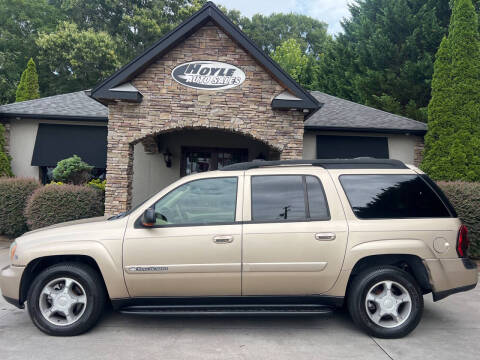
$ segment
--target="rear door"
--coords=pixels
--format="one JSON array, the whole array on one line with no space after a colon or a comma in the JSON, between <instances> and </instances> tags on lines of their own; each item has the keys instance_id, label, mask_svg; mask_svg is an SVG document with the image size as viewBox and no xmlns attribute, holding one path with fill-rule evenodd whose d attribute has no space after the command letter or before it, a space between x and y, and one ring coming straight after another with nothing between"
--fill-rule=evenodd
<instances>
[{"instance_id":1,"label":"rear door","mask_svg":"<svg viewBox=\"0 0 480 360\"><path fill-rule=\"evenodd\" d=\"M247 172L245 177L244 204L242 295L308 295L324 293L332 287L339 275L344 257L348 234L346 219L333 183L327 171L320 168L285 168L280 175L277 169L258 169Z\"/></svg>"}]
</instances>

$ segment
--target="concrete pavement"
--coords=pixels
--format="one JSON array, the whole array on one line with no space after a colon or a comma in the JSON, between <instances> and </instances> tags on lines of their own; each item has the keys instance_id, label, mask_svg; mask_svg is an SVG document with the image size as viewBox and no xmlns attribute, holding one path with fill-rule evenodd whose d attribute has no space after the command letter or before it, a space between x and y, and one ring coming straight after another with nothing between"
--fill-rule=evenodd
<instances>
[{"instance_id":1,"label":"concrete pavement","mask_svg":"<svg viewBox=\"0 0 480 360\"><path fill-rule=\"evenodd\" d=\"M19 310L0 299L0 360L19 359L63 359L149 359L273 359L277 360L288 359L408 359L437 360L459 358L463 360L480 359L480 287L473 291L453 296L437 303L431 302L431 295L425 297L425 311L423 319L416 331L406 338L398 340L373 339L356 329L345 312L339 311L327 317L144 317L123 315L109 311L94 330L81 336L69 338L58 338L46 336L35 328L29 318L26 310ZM0 242L0 268L8 264L8 244Z\"/></svg>"}]
</instances>

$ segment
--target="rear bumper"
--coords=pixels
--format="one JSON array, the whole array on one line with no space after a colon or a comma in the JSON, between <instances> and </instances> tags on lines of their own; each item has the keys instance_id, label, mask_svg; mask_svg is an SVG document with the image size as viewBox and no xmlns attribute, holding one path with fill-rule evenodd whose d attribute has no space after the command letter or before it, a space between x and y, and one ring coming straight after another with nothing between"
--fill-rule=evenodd
<instances>
[{"instance_id":1,"label":"rear bumper","mask_svg":"<svg viewBox=\"0 0 480 360\"><path fill-rule=\"evenodd\" d=\"M20 284L23 272L26 267L14 266L10 265L0 270L0 286L3 296L7 302L16 306L16 307L23 308L23 304L20 304L19 298L20 290Z\"/></svg>"},{"instance_id":2,"label":"rear bumper","mask_svg":"<svg viewBox=\"0 0 480 360\"><path fill-rule=\"evenodd\" d=\"M476 263L468 259L456 258L458 259L427 259L423 261L428 271L430 283L432 285L433 301L438 301L448 296L456 293L470 290L476 287L478 280L478 271Z\"/></svg>"}]
</instances>

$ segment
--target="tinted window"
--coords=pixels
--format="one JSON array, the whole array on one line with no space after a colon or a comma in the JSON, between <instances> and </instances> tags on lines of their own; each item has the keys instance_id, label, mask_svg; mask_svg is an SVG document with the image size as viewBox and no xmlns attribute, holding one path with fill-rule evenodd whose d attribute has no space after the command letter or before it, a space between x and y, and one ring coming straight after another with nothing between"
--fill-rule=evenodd
<instances>
[{"instance_id":1,"label":"tinted window","mask_svg":"<svg viewBox=\"0 0 480 360\"><path fill-rule=\"evenodd\" d=\"M258 221L283 220L302 220L306 219L306 214L303 181L302 176L254 176L251 181L252 199L252 220Z\"/></svg>"},{"instance_id":2,"label":"tinted window","mask_svg":"<svg viewBox=\"0 0 480 360\"><path fill-rule=\"evenodd\" d=\"M329 218L328 208L322 186L318 179L312 176L292 175L282 175L278 176L253 176L251 180L252 204L252 221L303 221L311 219L318 220L324 220Z\"/></svg>"},{"instance_id":3,"label":"tinted window","mask_svg":"<svg viewBox=\"0 0 480 360\"><path fill-rule=\"evenodd\" d=\"M426 183L418 175L341 175L340 180L354 212L357 217L363 219L419 218L446 217L451 217L444 204Z\"/></svg>"},{"instance_id":4,"label":"tinted window","mask_svg":"<svg viewBox=\"0 0 480 360\"><path fill-rule=\"evenodd\" d=\"M308 199L310 218L315 219L322 220L329 219L330 217L324 191L319 179L313 176L306 176L306 182Z\"/></svg>"},{"instance_id":5,"label":"tinted window","mask_svg":"<svg viewBox=\"0 0 480 360\"><path fill-rule=\"evenodd\" d=\"M230 178L221 178L203 179L190 182L180 186L166 195L155 204L155 211L157 215L157 225L196 224L230 223L235 221L235 216L237 189L237 177Z\"/></svg>"}]
</instances>

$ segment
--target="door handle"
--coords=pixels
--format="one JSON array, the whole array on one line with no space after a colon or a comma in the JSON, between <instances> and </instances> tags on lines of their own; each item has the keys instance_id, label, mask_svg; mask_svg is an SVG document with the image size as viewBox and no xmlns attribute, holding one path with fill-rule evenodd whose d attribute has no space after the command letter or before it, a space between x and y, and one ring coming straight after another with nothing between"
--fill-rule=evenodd
<instances>
[{"instance_id":1,"label":"door handle","mask_svg":"<svg viewBox=\"0 0 480 360\"><path fill-rule=\"evenodd\" d=\"M332 241L336 239L336 234L334 233L316 233L315 235L315 239L319 241Z\"/></svg>"},{"instance_id":2,"label":"door handle","mask_svg":"<svg viewBox=\"0 0 480 360\"><path fill-rule=\"evenodd\" d=\"M233 236L214 236L213 239L214 243L221 244L225 244L234 242L233 241Z\"/></svg>"}]
</instances>

